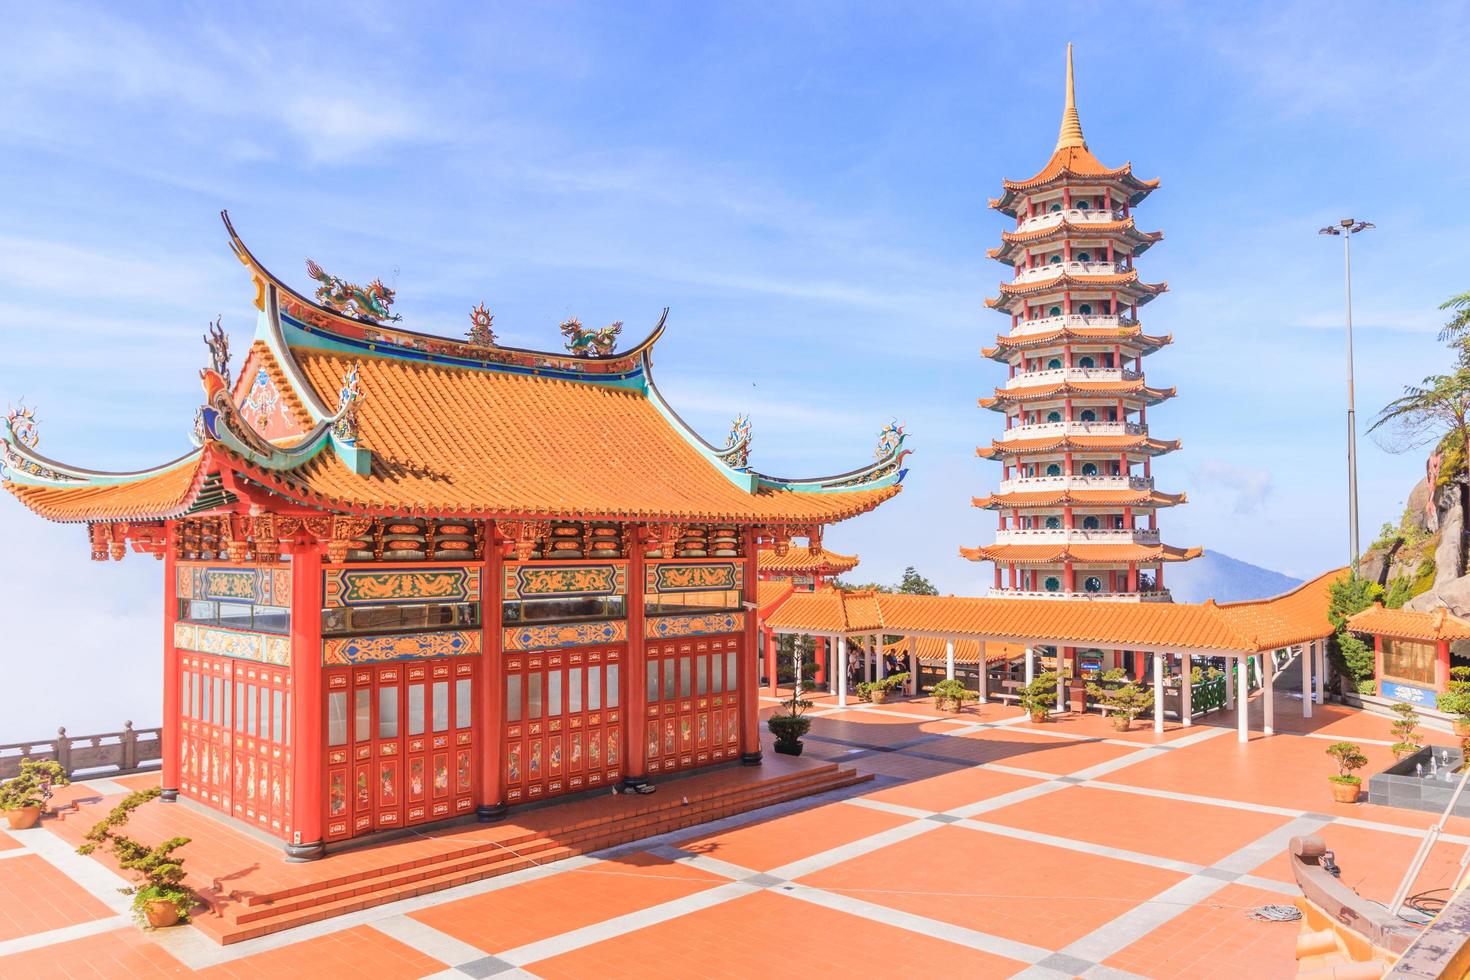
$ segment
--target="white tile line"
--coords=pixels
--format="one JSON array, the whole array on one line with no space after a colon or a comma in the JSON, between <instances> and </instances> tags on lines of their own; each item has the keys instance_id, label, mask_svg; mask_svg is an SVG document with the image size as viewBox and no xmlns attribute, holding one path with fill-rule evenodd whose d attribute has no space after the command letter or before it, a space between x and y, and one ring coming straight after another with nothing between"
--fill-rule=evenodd
<instances>
[{"instance_id":1,"label":"white tile line","mask_svg":"<svg viewBox=\"0 0 1470 980\"><path fill-rule=\"evenodd\" d=\"M418 951L451 967L491 955L486 951L406 915L398 914L379 919L370 923L370 927Z\"/></svg>"},{"instance_id":2,"label":"white tile line","mask_svg":"<svg viewBox=\"0 0 1470 980\"><path fill-rule=\"evenodd\" d=\"M32 852L25 848L13 848L0 851L0 860L27 856L31 855Z\"/></svg>"},{"instance_id":3,"label":"white tile line","mask_svg":"<svg viewBox=\"0 0 1470 980\"><path fill-rule=\"evenodd\" d=\"M924 819L884 830L856 841L841 845L772 869L768 873L777 877L793 880L879 849L893 845L939 828L942 824Z\"/></svg>"},{"instance_id":4,"label":"white tile line","mask_svg":"<svg viewBox=\"0 0 1470 980\"><path fill-rule=\"evenodd\" d=\"M1077 852L1173 871L1189 875L1197 874L1207 866L1164 857L1013 827L1006 825L967 819L956 822L954 826Z\"/></svg>"},{"instance_id":5,"label":"white tile line","mask_svg":"<svg viewBox=\"0 0 1470 980\"><path fill-rule=\"evenodd\" d=\"M30 830L7 833L31 853L37 855L106 906L113 913L127 915L131 910L131 899L119 893L119 889L130 886L131 882L110 870L94 859L78 854L73 846L49 830L44 825Z\"/></svg>"},{"instance_id":6,"label":"white tile line","mask_svg":"<svg viewBox=\"0 0 1470 980\"><path fill-rule=\"evenodd\" d=\"M31 934L0 942L0 956L6 956L111 931L130 925L130 916L117 914L76 924Z\"/></svg>"}]
</instances>

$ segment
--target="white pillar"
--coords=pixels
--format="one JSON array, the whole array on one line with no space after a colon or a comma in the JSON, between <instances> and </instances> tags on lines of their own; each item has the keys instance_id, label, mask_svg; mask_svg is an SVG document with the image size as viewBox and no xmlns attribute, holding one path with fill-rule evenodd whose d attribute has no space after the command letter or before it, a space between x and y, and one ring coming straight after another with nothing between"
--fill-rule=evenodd
<instances>
[{"instance_id":1,"label":"white pillar","mask_svg":"<svg viewBox=\"0 0 1470 980\"><path fill-rule=\"evenodd\" d=\"M1314 666L1316 641L1311 641L1302 646L1298 659L1301 675L1302 716L1307 719L1313 716L1313 707L1312 679Z\"/></svg>"},{"instance_id":2,"label":"white pillar","mask_svg":"<svg viewBox=\"0 0 1470 980\"><path fill-rule=\"evenodd\" d=\"M912 696L916 696L918 691L918 661L916 639L911 633L908 637L908 668L909 672L908 693Z\"/></svg>"},{"instance_id":3,"label":"white pillar","mask_svg":"<svg viewBox=\"0 0 1470 980\"><path fill-rule=\"evenodd\" d=\"M1325 705L1326 697L1326 682L1329 676L1328 645L1328 640L1324 639L1319 642L1319 659L1318 664L1319 670L1317 682L1318 688L1317 702Z\"/></svg>"},{"instance_id":4,"label":"white pillar","mask_svg":"<svg viewBox=\"0 0 1470 980\"><path fill-rule=\"evenodd\" d=\"M1184 652L1181 656L1181 724L1186 727L1192 726L1193 707L1192 702L1192 655Z\"/></svg>"},{"instance_id":5,"label":"white pillar","mask_svg":"<svg viewBox=\"0 0 1470 980\"><path fill-rule=\"evenodd\" d=\"M848 660L847 641L845 636L838 636L836 640L837 677L836 681L837 703L839 707L845 707L847 703L847 692Z\"/></svg>"},{"instance_id":6,"label":"white pillar","mask_svg":"<svg viewBox=\"0 0 1470 980\"><path fill-rule=\"evenodd\" d=\"M1263 732L1268 736L1274 734L1274 690L1275 668L1275 650L1264 655L1263 692L1264 703L1263 720Z\"/></svg>"},{"instance_id":7,"label":"white pillar","mask_svg":"<svg viewBox=\"0 0 1470 980\"><path fill-rule=\"evenodd\" d=\"M953 680L955 675L955 659L954 648L955 642L953 638L946 638L946 680ZM982 681L982 693L981 698L983 701L983 678ZM982 668L983 666L983 656L982 658Z\"/></svg>"},{"instance_id":8,"label":"white pillar","mask_svg":"<svg viewBox=\"0 0 1470 980\"><path fill-rule=\"evenodd\" d=\"M1154 696L1153 729L1156 734L1161 734L1164 730L1164 655L1155 651L1153 655L1153 680Z\"/></svg>"},{"instance_id":9,"label":"white pillar","mask_svg":"<svg viewBox=\"0 0 1470 980\"><path fill-rule=\"evenodd\" d=\"M1244 743L1248 741L1248 721L1249 709L1248 700L1249 694L1246 664L1247 657L1237 655L1236 660L1239 667L1237 674L1237 709L1238 719L1237 723L1238 741Z\"/></svg>"},{"instance_id":10,"label":"white pillar","mask_svg":"<svg viewBox=\"0 0 1470 980\"><path fill-rule=\"evenodd\" d=\"M803 645L802 640L808 638L802 637L798 637L793 645L794 677L794 683L797 690L799 691L802 685L803 677Z\"/></svg>"},{"instance_id":11,"label":"white pillar","mask_svg":"<svg viewBox=\"0 0 1470 980\"><path fill-rule=\"evenodd\" d=\"M1230 710L1234 708L1235 704L1235 684L1234 680L1231 676L1231 672L1234 666L1238 665L1238 659L1227 659L1225 682L1225 706L1226 710Z\"/></svg>"},{"instance_id":12,"label":"white pillar","mask_svg":"<svg viewBox=\"0 0 1470 980\"><path fill-rule=\"evenodd\" d=\"M985 704L988 700L988 664L985 641L977 641L978 651L978 665L979 669L978 682L978 703ZM948 640L949 676L953 677L953 639Z\"/></svg>"},{"instance_id":13,"label":"white pillar","mask_svg":"<svg viewBox=\"0 0 1470 980\"><path fill-rule=\"evenodd\" d=\"M876 662L876 680L881 681L886 677L886 659L883 641L882 634L874 634L873 641L874 655Z\"/></svg>"}]
</instances>

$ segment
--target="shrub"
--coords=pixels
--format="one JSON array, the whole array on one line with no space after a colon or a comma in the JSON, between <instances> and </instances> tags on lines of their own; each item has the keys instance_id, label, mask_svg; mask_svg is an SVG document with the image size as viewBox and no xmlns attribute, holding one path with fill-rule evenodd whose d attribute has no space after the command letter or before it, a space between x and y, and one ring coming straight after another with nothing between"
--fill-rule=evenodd
<instances>
[{"instance_id":1,"label":"shrub","mask_svg":"<svg viewBox=\"0 0 1470 980\"><path fill-rule=\"evenodd\" d=\"M937 701L951 701L958 707L962 707L964 703L972 698L971 692L966 689L961 681L953 679L947 679L936 683L931 691Z\"/></svg>"},{"instance_id":2,"label":"shrub","mask_svg":"<svg viewBox=\"0 0 1470 980\"><path fill-rule=\"evenodd\" d=\"M1397 717L1390 727L1395 740L1391 748L1396 760L1418 751L1423 747L1418 735L1420 716L1412 704L1401 702L1394 704L1392 709Z\"/></svg>"},{"instance_id":3,"label":"shrub","mask_svg":"<svg viewBox=\"0 0 1470 980\"><path fill-rule=\"evenodd\" d=\"M858 683L855 688L855 692L860 701L865 702L872 702L872 694L876 686L873 682L862 681Z\"/></svg>"},{"instance_id":4,"label":"shrub","mask_svg":"<svg viewBox=\"0 0 1470 980\"><path fill-rule=\"evenodd\" d=\"M1101 679L1103 683L1087 683L1088 694L1096 701L1106 706L1113 715L1127 719L1121 728L1130 723L1140 714L1154 707L1154 695L1152 689L1129 680L1124 670L1115 668L1103 674Z\"/></svg>"},{"instance_id":5,"label":"shrub","mask_svg":"<svg viewBox=\"0 0 1470 980\"><path fill-rule=\"evenodd\" d=\"M1044 716L1055 704L1057 694L1058 676L1055 672L1048 671L1036 676L1029 684L1018 689L1018 696L1022 708L1034 716Z\"/></svg>"},{"instance_id":6,"label":"shrub","mask_svg":"<svg viewBox=\"0 0 1470 980\"><path fill-rule=\"evenodd\" d=\"M25 758L21 760L19 774L0 786L0 810L10 810L38 806L44 813L51 795L50 787L67 785L70 781L63 767L56 760Z\"/></svg>"},{"instance_id":7,"label":"shrub","mask_svg":"<svg viewBox=\"0 0 1470 980\"><path fill-rule=\"evenodd\" d=\"M133 810L159 796L162 789L155 787L147 790L135 792L124 798L106 817L91 828L85 836L87 842L78 848L79 854L90 854L100 846L112 852L122 869L133 874L138 884L120 890L123 894L131 895L134 917L144 922L147 907L151 902L163 901L174 905L184 921L197 900L193 892L182 884L185 873L182 859L173 852L191 842L189 838L173 837L152 848L119 832L128 821Z\"/></svg>"},{"instance_id":8,"label":"shrub","mask_svg":"<svg viewBox=\"0 0 1470 980\"><path fill-rule=\"evenodd\" d=\"M1357 681L1356 686L1357 694L1362 695L1373 696L1377 694L1377 687L1376 680L1372 679L1364 679Z\"/></svg>"},{"instance_id":9,"label":"shrub","mask_svg":"<svg viewBox=\"0 0 1470 980\"><path fill-rule=\"evenodd\" d=\"M1337 764L1339 770L1338 774L1328 778L1333 782L1357 784L1362 780L1353 773L1367 764L1368 759L1357 744L1349 742L1338 742L1328 747L1325 752L1333 757Z\"/></svg>"},{"instance_id":10,"label":"shrub","mask_svg":"<svg viewBox=\"0 0 1470 980\"><path fill-rule=\"evenodd\" d=\"M891 692L906 684L910 676L908 672L904 672L887 676L882 680L875 683L874 689L886 692Z\"/></svg>"}]
</instances>

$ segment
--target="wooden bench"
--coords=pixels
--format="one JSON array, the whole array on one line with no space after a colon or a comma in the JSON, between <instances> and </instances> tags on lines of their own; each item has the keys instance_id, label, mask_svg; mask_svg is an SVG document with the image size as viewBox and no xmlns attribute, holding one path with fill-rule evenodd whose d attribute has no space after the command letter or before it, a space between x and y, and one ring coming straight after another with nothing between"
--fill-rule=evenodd
<instances>
[{"instance_id":1,"label":"wooden bench","mask_svg":"<svg viewBox=\"0 0 1470 980\"><path fill-rule=\"evenodd\" d=\"M1001 686L1005 691L993 695L997 700L1006 701L1020 701L1020 696L1015 692L1020 688L1024 686L1023 682L1009 679L1001 680Z\"/></svg>"}]
</instances>

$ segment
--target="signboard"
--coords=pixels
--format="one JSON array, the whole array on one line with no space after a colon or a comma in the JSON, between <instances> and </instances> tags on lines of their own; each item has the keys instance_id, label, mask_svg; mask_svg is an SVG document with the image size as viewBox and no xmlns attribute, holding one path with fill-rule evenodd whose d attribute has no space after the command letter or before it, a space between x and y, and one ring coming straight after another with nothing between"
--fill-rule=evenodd
<instances>
[{"instance_id":1,"label":"signboard","mask_svg":"<svg viewBox=\"0 0 1470 980\"><path fill-rule=\"evenodd\" d=\"M1380 686L1380 692L1381 696L1394 700L1431 707L1435 707L1437 697L1434 691L1386 679L1382 679Z\"/></svg>"}]
</instances>

